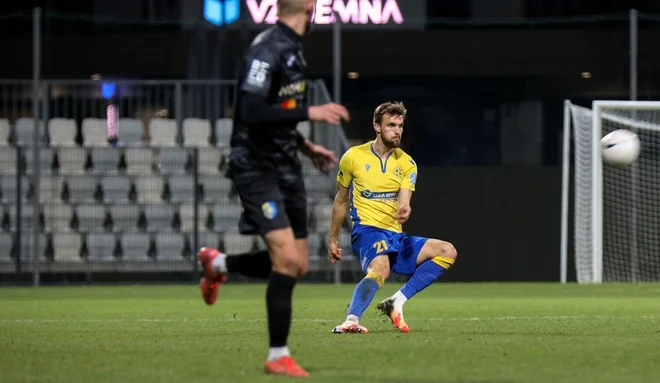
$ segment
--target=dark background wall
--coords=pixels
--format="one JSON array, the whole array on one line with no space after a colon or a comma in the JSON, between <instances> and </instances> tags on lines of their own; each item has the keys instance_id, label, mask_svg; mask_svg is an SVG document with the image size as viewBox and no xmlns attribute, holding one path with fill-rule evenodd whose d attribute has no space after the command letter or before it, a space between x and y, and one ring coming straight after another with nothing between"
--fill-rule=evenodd
<instances>
[{"instance_id":1,"label":"dark background wall","mask_svg":"<svg viewBox=\"0 0 660 383\"><path fill-rule=\"evenodd\" d=\"M559 256L561 189L561 170L557 167L525 167L435 168L421 167L419 171L419 180L413 197L411 218L405 228L407 233L446 240L454 243L459 255L458 262L447 276L448 280L465 281L559 281ZM573 269L569 264L569 271L573 274Z\"/></svg>"}]
</instances>

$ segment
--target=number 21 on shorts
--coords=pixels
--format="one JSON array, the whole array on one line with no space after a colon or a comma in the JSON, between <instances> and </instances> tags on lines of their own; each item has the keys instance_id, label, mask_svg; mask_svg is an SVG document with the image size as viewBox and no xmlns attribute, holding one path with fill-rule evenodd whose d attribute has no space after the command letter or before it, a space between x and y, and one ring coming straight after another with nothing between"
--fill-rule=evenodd
<instances>
[{"instance_id":1,"label":"number 21 on shorts","mask_svg":"<svg viewBox=\"0 0 660 383\"><path fill-rule=\"evenodd\" d=\"M376 250L376 253L379 254L387 250L388 250L388 246L385 240L381 240L373 244L373 248L377 249Z\"/></svg>"}]
</instances>

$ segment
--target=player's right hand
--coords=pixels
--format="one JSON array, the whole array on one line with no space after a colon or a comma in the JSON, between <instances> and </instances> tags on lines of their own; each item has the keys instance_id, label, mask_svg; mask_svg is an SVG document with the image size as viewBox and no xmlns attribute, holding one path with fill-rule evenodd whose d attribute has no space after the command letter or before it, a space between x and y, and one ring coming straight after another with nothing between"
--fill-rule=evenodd
<instances>
[{"instance_id":1,"label":"player's right hand","mask_svg":"<svg viewBox=\"0 0 660 383\"><path fill-rule=\"evenodd\" d=\"M313 106L309 107L308 112L308 116L311 121L323 122L327 122L333 125L338 125L342 121L350 121L350 116L347 110L344 106L334 103L328 103L323 105L317 106Z\"/></svg>"},{"instance_id":2,"label":"player's right hand","mask_svg":"<svg viewBox=\"0 0 660 383\"><path fill-rule=\"evenodd\" d=\"M328 256L331 263L333 264L341 260L343 254L343 250L340 248L338 239L336 238L329 238L328 243Z\"/></svg>"}]
</instances>

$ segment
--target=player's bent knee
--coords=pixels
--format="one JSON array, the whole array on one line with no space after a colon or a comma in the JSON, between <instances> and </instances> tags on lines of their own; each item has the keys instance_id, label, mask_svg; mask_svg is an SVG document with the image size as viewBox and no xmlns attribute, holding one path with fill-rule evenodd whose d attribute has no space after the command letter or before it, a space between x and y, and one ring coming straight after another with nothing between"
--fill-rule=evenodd
<instances>
[{"instance_id":1,"label":"player's bent knee","mask_svg":"<svg viewBox=\"0 0 660 383\"><path fill-rule=\"evenodd\" d=\"M447 269L453 265L457 257L457 252L454 246L449 242L433 239L427 241L424 247L424 255L418 258L418 265L427 260L430 260Z\"/></svg>"},{"instance_id":2,"label":"player's bent knee","mask_svg":"<svg viewBox=\"0 0 660 383\"><path fill-rule=\"evenodd\" d=\"M443 257L451 259L456 260L457 256L457 252L454 246L449 242L443 241L439 241L440 243L438 246L438 255L442 256Z\"/></svg>"}]
</instances>

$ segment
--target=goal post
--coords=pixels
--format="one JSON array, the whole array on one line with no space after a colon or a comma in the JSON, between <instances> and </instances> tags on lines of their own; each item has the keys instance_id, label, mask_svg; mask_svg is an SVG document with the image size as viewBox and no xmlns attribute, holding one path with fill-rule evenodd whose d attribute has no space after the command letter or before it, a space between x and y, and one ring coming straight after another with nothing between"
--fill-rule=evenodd
<instances>
[{"instance_id":1,"label":"goal post","mask_svg":"<svg viewBox=\"0 0 660 383\"><path fill-rule=\"evenodd\" d=\"M648 101L593 101L590 108L575 105L567 100L564 105L564 126L562 146L562 183L560 281L565 284L568 278L569 228L571 221L573 225L573 243L574 265L578 283L660 281L660 102ZM625 168L603 166L601 154L600 140L605 134L618 129L627 129L637 133L643 146L639 159Z\"/></svg>"}]
</instances>

